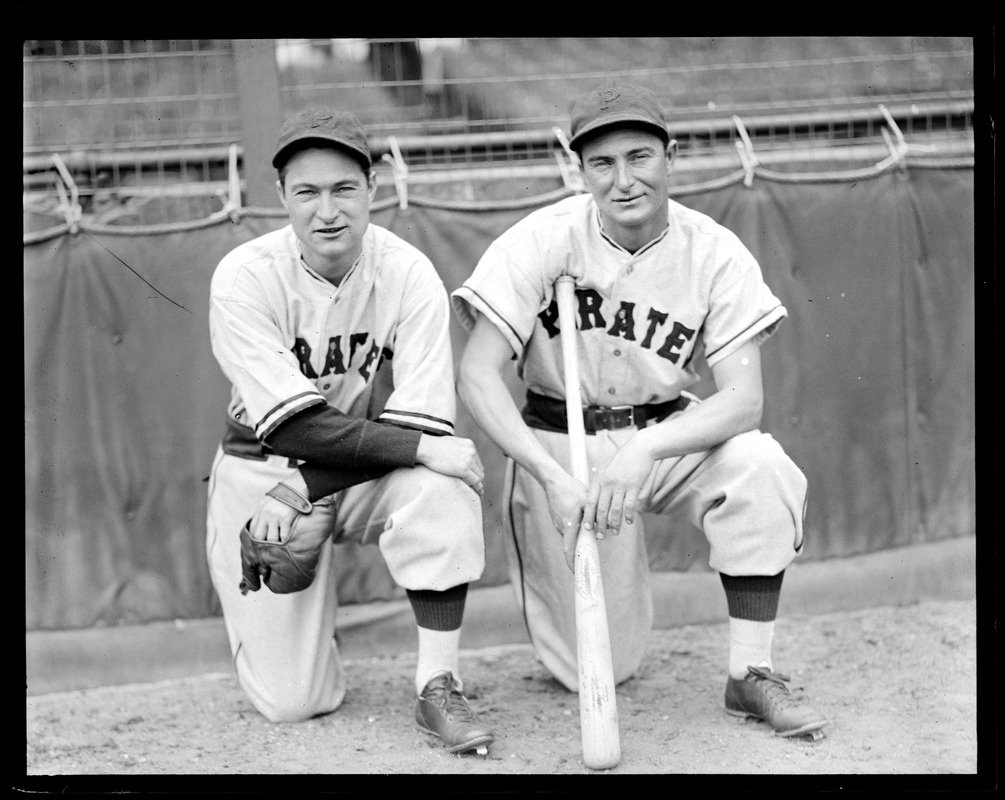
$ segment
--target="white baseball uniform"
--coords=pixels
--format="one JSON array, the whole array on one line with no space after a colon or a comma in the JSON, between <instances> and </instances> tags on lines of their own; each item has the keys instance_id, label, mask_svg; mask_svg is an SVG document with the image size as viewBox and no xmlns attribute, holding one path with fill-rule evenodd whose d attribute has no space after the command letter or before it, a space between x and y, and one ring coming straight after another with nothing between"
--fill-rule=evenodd
<instances>
[{"instance_id":1,"label":"white baseball uniform","mask_svg":"<svg viewBox=\"0 0 1005 800\"><path fill-rule=\"evenodd\" d=\"M335 709L344 698L345 682L334 637L337 605L333 548L326 548L311 587L291 595L274 595L266 588L244 596L238 589L242 577L239 534L267 490L296 470L299 462L274 454L263 442L279 425L305 409L325 403L349 415L437 434L453 433L455 397L447 294L432 264L422 253L386 229L371 223L364 234L361 255L337 288L306 265L291 225L238 246L219 263L211 282L210 329L213 351L232 385L227 434L216 455L209 485L207 551L212 581L220 597L239 681L256 707L272 720L298 720ZM378 545L392 577L405 589L442 591L479 578L485 565L480 497L463 482L409 463L335 494L334 544L350 541ZM374 387L378 376L388 374L393 385L387 397Z\"/></svg>"},{"instance_id":2,"label":"white baseball uniform","mask_svg":"<svg viewBox=\"0 0 1005 800\"><path fill-rule=\"evenodd\" d=\"M469 279L453 293L452 304L468 330L482 313L503 333L515 353L517 371L529 390L524 418L553 457L569 469L568 435L543 421L539 412L548 399L564 401L564 377L554 284L562 273L574 276L578 301L578 357L584 403L592 407L648 406L684 398L671 414L687 413L686 402L700 402L686 391L698 381L694 358L702 352L710 367L748 341L761 342L773 333L787 312L765 284L757 261L733 233L701 213L670 200L667 231L633 254L605 235L593 196L583 193L531 213L489 246ZM801 549L806 480L771 435L754 430L729 439L711 450L658 461L639 495L645 510L670 516L670 530L689 524L701 529L711 544L710 567L731 576L774 575L786 568ZM528 472L509 461L503 506L509 517L510 574L538 655L556 678L574 691L578 682L573 581L562 552L562 541L552 524L543 490ZM635 528L599 541L616 681L631 677L641 660L652 619L648 558L639 517ZM631 435L632 427L599 431L587 437L590 464L604 464Z\"/></svg>"}]
</instances>

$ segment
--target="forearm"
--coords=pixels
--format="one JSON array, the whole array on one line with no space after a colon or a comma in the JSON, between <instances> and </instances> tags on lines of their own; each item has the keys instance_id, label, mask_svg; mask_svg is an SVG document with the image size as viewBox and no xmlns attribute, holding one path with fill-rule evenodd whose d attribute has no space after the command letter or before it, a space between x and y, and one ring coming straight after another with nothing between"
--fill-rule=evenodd
<instances>
[{"instance_id":1,"label":"forearm","mask_svg":"<svg viewBox=\"0 0 1005 800\"><path fill-rule=\"evenodd\" d=\"M467 364L459 373L457 387L460 398L483 432L508 456L525 469L543 486L547 486L562 477L566 477L565 470L544 448L524 421L501 375L490 366L483 367Z\"/></svg>"},{"instance_id":2,"label":"forearm","mask_svg":"<svg viewBox=\"0 0 1005 800\"><path fill-rule=\"evenodd\" d=\"M713 394L698 404L692 404L685 413L677 415L658 424L639 430L633 437L633 444L642 448L656 460L707 450L743 432L757 428L761 420L761 399L727 389Z\"/></svg>"},{"instance_id":3,"label":"forearm","mask_svg":"<svg viewBox=\"0 0 1005 800\"><path fill-rule=\"evenodd\" d=\"M296 415L279 426L268 439L268 443L275 453L307 462L299 469L312 501L353 485L380 477L396 468L414 466L421 432L362 419L352 418L328 406L315 406Z\"/></svg>"}]
</instances>

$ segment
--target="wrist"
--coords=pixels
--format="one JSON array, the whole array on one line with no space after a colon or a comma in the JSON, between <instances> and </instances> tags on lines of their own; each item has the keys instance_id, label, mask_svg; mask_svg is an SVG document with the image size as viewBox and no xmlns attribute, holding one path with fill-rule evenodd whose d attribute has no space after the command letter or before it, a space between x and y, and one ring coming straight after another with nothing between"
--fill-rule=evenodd
<instances>
[{"instance_id":1,"label":"wrist","mask_svg":"<svg viewBox=\"0 0 1005 800\"><path fill-rule=\"evenodd\" d=\"M557 489L572 478L571 474L556 462L552 462L542 466L534 473L541 486L549 493Z\"/></svg>"},{"instance_id":2,"label":"wrist","mask_svg":"<svg viewBox=\"0 0 1005 800\"><path fill-rule=\"evenodd\" d=\"M418 445L417 443L414 459L416 464L427 465L427 461L429 454L429 445L430 447L432 437L427 434L423 433L419 436Z\"/></svg>"},{"instance_id":3,"label":"wrist","mask_svg":"<svg viewBox=\"0 0 1005 800\"><path fill-rule=\"evenodd\" d=\"M299 469L295 470L281 482L299 494L309 498L309 488L305 479Z\"/></svg>"},{"instance_id":4,"label":"wrist","mask_svg":"<svg viewBox=\"0 0 1005 800\"><path fill-rule=\"evenodd\" d=\"M656 426L650 428L646 428L640 429L633 434L624 447L629 449L634 455L640 459L648 459L652 461L658 460L664 456L659 452L659 443L653 431Z\"/></svg>"}]
</instances>

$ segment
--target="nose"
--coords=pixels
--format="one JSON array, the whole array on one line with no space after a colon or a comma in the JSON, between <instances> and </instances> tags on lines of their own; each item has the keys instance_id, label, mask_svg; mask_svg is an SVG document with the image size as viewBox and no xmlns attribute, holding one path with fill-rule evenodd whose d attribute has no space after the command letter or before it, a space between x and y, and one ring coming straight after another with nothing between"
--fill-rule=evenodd
<instances>
[{"instance_id":1,"label":"nose","mask_svg":"<svg viewBox=\"0 0 1005 800\"><path fill-rule=\"evenodd\" d=\"M334 196L327 192L322 192L320 198L318 209L318 216L325 221L332 221L339 215L339 206Z\"/></svg>"},{"instance_id":2,"label":"nose","mask_svg":"<svg viewBox=\"0 0 1005 800\"><path fill-rule=\"evenodd\" d=\"M625 190L629 188L635 180L628 163L619 159L615 164L615 173L614 178L616 187Z\"/></svg>"}]
</instances>

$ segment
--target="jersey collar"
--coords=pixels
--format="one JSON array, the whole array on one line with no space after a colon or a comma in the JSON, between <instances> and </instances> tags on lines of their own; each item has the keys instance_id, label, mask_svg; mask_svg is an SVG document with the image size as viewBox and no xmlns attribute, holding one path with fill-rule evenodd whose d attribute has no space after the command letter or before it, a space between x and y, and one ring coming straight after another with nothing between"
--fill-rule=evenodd
<instances>
[{"instance_id":1,"label":"jersey collar","mask_svg":"<svg viewBox=\"0 0 1005 800\"><path fill-rule=\"evenodd\" d=\"M333 286L333 284L321 275L308 264L304 258L298 242L298 250L299 260L302 267L307 270L310 275L318 280ZM363 259L363 249L360 254L350 268L344 275L339 283L335 288L339 288L345 284L352 274L356 271L357 267Z\"/></svg>"},{"instance_id":2,"label":"jersey collar","mask_svg":"<svg viewBox=\"0 0 1005 800\"><path fill-rule=\"evenodd\" d=\"M598 207L595 206L594 212L599 231L601 235L606 241L619 250L633 256L638 256L665 238L670 228L670 215L668 209L668 219L666 227L655 237L632 254L605 232L601 215Z\"/></svg>"}]
</instances>

